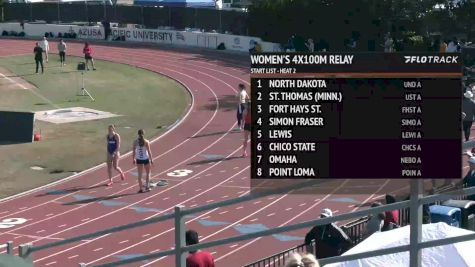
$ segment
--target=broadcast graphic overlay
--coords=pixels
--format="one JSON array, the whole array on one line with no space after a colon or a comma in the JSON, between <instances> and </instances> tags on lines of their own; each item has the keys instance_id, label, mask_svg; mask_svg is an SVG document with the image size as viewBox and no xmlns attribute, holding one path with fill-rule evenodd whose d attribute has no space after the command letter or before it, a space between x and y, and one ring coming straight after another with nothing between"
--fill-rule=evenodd
<instances>
[{"instance_id":1,"label":"broadcast graphic overlay","mask_svg":"<svg viewBox=\"0 0 475 267\"><path fill-rule=\"evenodd\" d=\"M257 54L251 55L252 116L253 120L251 174L253 187L257 181L277 179L292 183L304 179L321 179L323 183L336 179L460 179L462 175L461 107L462 93L461 87L462 67L462 58L460 54L431 54L375 53L341 54L324 53L320 54Z\"/></svg>"}]
</instances>

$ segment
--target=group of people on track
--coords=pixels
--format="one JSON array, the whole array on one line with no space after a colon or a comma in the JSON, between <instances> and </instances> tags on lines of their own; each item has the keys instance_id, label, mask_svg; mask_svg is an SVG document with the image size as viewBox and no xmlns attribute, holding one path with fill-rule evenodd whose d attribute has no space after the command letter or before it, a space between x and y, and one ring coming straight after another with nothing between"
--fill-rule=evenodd
<instances>
[{"instance_id":1,"label":"group of people on track","mask_svg":"<svg viewBox=\"0 0 475 267\"><path fill-rule=\"evenodd\" d=\"M150 146L150 141L144 137L144 130L140 129L138 132L138 138L133 143L133 164L137 166L139 193L147 192L150 191L150 180L151 170L150 165L153 164L153 158ZM125 174L118 165L120 158L120 146L121 142L120 135L117 133L114 125L109 125L108 129L108 133L106 137L107 141L107 163L109 179L107 186L111 186L113 184L112 173L112 169L115 169L120 175L123 181L125 178ZM145 185L143 184L142 177L144 169L145 169L146 178Z\"/></svg>"},{"instance_id":2,"label":"group of people on track","mask_svg":"<svg viewBox=\"0 0 475 267\"><path fill-rule=\"evenodd\" d=\"M140 129L138 132L138 138L133 143L132 152L133 164L137 166L139 193L141 193L150 191L150 180L151 170L150 165L153 164L153 158L149 140L145 139L144 134L144 130ZM238 96L239 100L237 111L238 127L239 132L244 128L244 139L242 147L242 156L247 158L247 145L251 131L251 110L250 99L245 89L246 89L244 84L239 84L240 91ZM121 138L117 132L114 125L109 125L108 129L108 133L106 137L107 143L107 163L109 180L106 186L111 186L113 183L113 179L112 170L115 169L120 175L123 181L125 178L125 174L119 166ZM146 181L144 186L142 179L144 169Z\"/></svg>"},{"instance_id":3,"label":"group of people on track","mask_svg":"<svg viewBox=\"0 0 475 267\"><path fill-rule=\"evenodd\" d=\"M50 50L49 43L45 36L41 41L36 43L36 45L33 50L35 57L34 57L36 65L36 74L40 73L39 72L39 68L41 65L41 71L44 75L44 65L43 54L47 64L48 60L48 55ZM86 42L83 48L83 52L86 63L86 70L89 70L89 61L91 63L93 70L96 70L94 62L92 55L92 47ZM67 46L63 39L60 39L59 44L58 42L57 48L59 55L61 66L62 67L66 65L66 54Z\"/></svg>"}]
</instances>

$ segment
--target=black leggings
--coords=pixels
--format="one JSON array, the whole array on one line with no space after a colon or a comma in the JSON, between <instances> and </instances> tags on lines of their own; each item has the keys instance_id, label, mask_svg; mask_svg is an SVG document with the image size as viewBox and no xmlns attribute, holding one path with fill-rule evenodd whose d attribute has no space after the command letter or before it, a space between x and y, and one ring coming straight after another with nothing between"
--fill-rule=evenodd
<instances>
[{"instance_id":1,"label":"black leggings","mask_svg":"<svg viewBox=\"0 0 475 267\"><path fill-rule=\"evenodd\" d=\"M238 106L237 113L237 117L238 127L241 127L242 119L243 121L243 116L245 109L245 104L241 104Z\"/></svg>"},{"instance_id":2,"label":"black leggings","mask_svg":"<svg viewBox=\"0 0 475 267\"><path fill-rule=\"evenodd\" d=\"M471 126L472 128L473 121L469 120L471 121L463 121L463 129L465 137L465 141L469 141L471 130Z\"/></svg>"},{"instance_id":3,"label":"black leggings","mask_svg":"<svg viewBox=\"0 0 475 267\"><path fill-rule=\"evenodd\" d=\"M40 64L41 66L42 74L44 71L43 61L41 58L40 60L36 59L35 58L36 66L36 73L38 73L39 67Z\"/></svg>"},{"instance_id":4,"label":"black leggings","mask_svg":"<svg viewBox=\"0 0 475 267\"><path fill-rule=\"evenodd\" d=\"M59 52L60 60L61 63L64 63L65 61L65 52Z\"/></svg>"}]
</instances>

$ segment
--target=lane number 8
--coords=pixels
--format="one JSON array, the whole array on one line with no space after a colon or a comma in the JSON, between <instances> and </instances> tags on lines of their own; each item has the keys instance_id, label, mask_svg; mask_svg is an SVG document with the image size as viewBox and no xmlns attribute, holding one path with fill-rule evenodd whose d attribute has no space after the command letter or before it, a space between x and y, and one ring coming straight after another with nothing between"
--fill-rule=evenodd
<instances>
[{"instance_id":1,"label":"lane number 8","mask_svg":"<svg viewBox=\"0 0 475 267\"><path fill-rule=\"evenodd\" d=\"M5 219L1 221L0 222L0 228L2 229L14 227L14 226L22 224L26 222L27 220L23 218L7 218L9 219Z\"/></svg>"}]
</instances>

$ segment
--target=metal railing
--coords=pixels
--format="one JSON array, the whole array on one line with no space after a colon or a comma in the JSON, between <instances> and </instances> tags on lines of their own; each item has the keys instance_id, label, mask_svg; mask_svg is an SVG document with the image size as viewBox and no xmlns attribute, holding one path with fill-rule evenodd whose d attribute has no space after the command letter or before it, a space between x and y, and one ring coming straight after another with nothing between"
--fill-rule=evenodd
<instances>
[{"instance_id":1,"label":"metal railing","mask_svg":"<svg viewBox=\"0 0 475 267\"><path fill-rule=\"evenodd\" d=\"M258 260L252 263L246 265L243 267L279 267L281 263L285 262L285 259L288 259L292 253L296 253L305 252L305 243L297 246ZM365 216L349 222L341 226L342 229L350 238L354 247L361 242L367 237L366 232L367 224L369 217ZM405 226L409 224L409 208L404 208L399 210L399 226ZM449 193L457 188L451 184L439 188L433 193L438 194ZM463 200L467 199L467 196L460 196L452 195L452 199L457 200ZM475 216L475 215L470 215L466 220L475 220L470 218ZM440 205L442 201L437 201L433 204ZM313 242L313 246L314 246L314 239Z\"/></svg>"},{"instance_id":2,"label":"metal railing","mask_svg":"<svg viewBox=\"0 0 475 267\"><path fill-rule=\"evenodd\" d=\"M422 248L465 241L475 239L475 234L421 243L422 205L450 199L455 195L475 195L475 187L456 190L450 194L422 197L422 180L412 180L411 185L411 196L410 200L340 215L327 218L323 218L252 233L185 247L185 217L192 214L255 199L274 194L288 193L288 191L310 186L317 184L320 181L310 181L290 186L286 188L271 191L264 193L241 197L190 209L185 209L179 206L175 207L174 214L165 215L134 223L100 231L43 245L34 246L30 243L21 245L19 252L21 257L31 259L33 252L71 243L89 238L95 237L170 219L174 219L175 225L175 248L130 259L96 265L96 267L117 266L171 255L175 255L175 267L182 267L186 266L186 252L193 251L248 240L321 225L358 218L380 212L406 208L410 207L410 216L415 219L411 221L411 241L409 245L351 255L322 259L320 263L325 264L395 253L410 251L411 267L420 267L420 252ZM79 266L87 266L83 264Z\"/></svg>"},{"instance_id":3,"label":"metal railing","mask_svg":"<svg viewBox=\"0 0 475 267\"><path fill-rule=\"evenodd\" d=\"M244 267L278 267L283 266L288 258L294 253L303 253L307 251L307 248L305 244L302 244L286 250L275 254L271 256L262 259L250 264L245 265ZM315 241L313 240L310 246L314 248L315 244Z\"/></svg>"}]
</instances>

